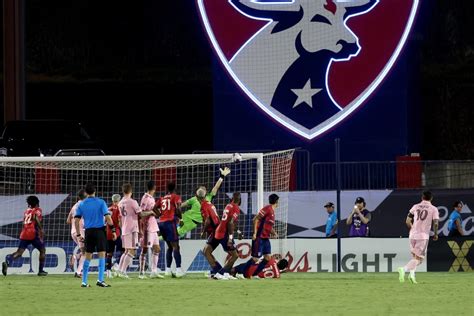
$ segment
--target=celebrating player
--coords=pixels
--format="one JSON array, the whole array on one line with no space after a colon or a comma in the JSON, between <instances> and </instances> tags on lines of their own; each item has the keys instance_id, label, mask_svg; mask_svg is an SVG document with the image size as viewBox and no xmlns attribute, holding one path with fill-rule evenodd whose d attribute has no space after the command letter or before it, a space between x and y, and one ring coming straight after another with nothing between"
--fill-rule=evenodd
<instances>
[{"instance_id":1,"label":"celebrating player","mask_svg":"<svg viewBox=\"0 0 474 316\"><path fill-rule=\"evenodd\" d=\"M41 223L42 219L42 211L39 205L39 199L35 196L28 196L26 200L28 208L24 213L23 226L20 236L20 242L17 250L12 254L6 256L6 261L2 263L2 274L6 277L8 267L14 259L20 258L27 247L32 244L34 248L38 249L40 253L39 258L39 269L38 276L46 276L48 273L44 269L46 255L43 241L44 231Z\"/></svg>"},{"instance_id":2,"label":"celebrating player","mask_svg":"<svg viewBox=\"0 0 474 316\"><path fill-rule=\"evenodd\" d=\"M155 214L141 220L142 226L143 236L140 241L142 250L141 251L139 263L139 279L145 279L145 265L146 257L149 248L152 248L153 254L150 278L163 278L163 275L158 274L157 269L158 262L160 251L159 237L158 235L159 229ZM149 181L147 184L147 192L143 196L141 200L140 207L142 210L149 211L153 211L155 204L154 193L155 195L156 187L154 181Z\"/></svg>"},{"instance_id":3,"label":"celebrating player","mask_svg":"<svg viewBox=\"0 0 474 316\"><path fill-rule=\"evenodd\" d=\"M125 250L124 254L121 257L118 270L118 276L124 278L128 278L127 269L134 257L138 243L138 232L139 234L138 216L142 218L154 215L154 211L142 211L136 201L132 197L132 187L130 183L127 183L122 186L123 196L122 200L119 202L120 216L122 227L122 243Z\"/></svg>"},{"instance_id":4,"label":"celebrating player","mask_svg":"<svg viewBox=\"0 0 474 316\"><path fill-rule=\"evenodd\" d=\"M433 225L434 234L433 239L435 242L438 238L438 227L439 213L437 208L431 204L433 196L429 190L422 193L422 201L411 208L405 222L410 230L409 236L410 246L410 250L413 258L409 261L405 267L398 268L399 276L399 281L403 283L405 279L405 273L409 272L408 280L412 283L417 284L415 273L416 267L421 264L424 258L428 244L430 230L432 225Z\"/></svg>"},{"instance_id":5,"label":"celebrating player","mask_svg":"<svg viewBox=\"0 0 474 316\"><path fill-rule=\"evenodd\" d=\"M181 209L191 206L191 209L185 212L182 217L182 223L178 229L178 233L181 238L188 232L196 228L198 224L202 223L201 208L201 203L197 195L198 190L204 190L204 192L208 192L205 186L200 186L196 192L196 196L193 197L181 204ZM220 169L220 177L213 188L211 192L208 194L205 193L205 199L210 202L217 193L225 177L231 172L229 168L225 167L224 169Z\"/></svg>"},{"instance_id":6,"label":"celebrating player","mask_svg":"<svg viewBox=\"0 0 474 316\"><path fill-rule=\"evenodd\" d=\"M112 278L112 258L114 257L114 253L117 252L118 254L116 262L120 259L123 251L122 244L120 229L121 225L120 218L120 211L118 205L121 198L120 194L113 194L112 197L112 205L108 209L110 215L115 228L116 235L116 239L114 241L112 230L111 228L107 226L107 230L106 267L106 274L108 278ZM118 264L115 265L118 267Z\"/></svg>"},{"instance_id":7,"label":"celebrating player","mask_svg":"<svg viewBox=\"0 0 474 316\"><path fill-rule=\"evenodd\" d=\"M179 245L179 239L176 226L176 217L180 219L181 218L181 214L180 210L181 200L180 196L175 193L175 188L176 186L174 182L169 182L167 185L167 194L159 199L156 204L156 208L158 208L161 214L159 220L159 229L161 234L167 245L166 258L166 265L165 276L174 276L179 278L185 275L181 269L181 257ZM171 268L173 257L174 257L176 265L176 273L172 275Z\"/></svg>"},{"instance_id":8,"label":"celebrating player","mask_svg":"<svg viewBox=\"0 0 474 316\"><path fill-rule=\"evenodd\" d=\"M80 189L77 195L78 200L71 209L68 215L66 223L71 225L71 236L73 240L79 248L79 252L71 256L70 264L73 269L75 260L78 260L77 270L74 274L75 277L82 278L82 271L83 265L85 258L85 247L84 243L80 241L77 237L76 228L75 229L74 219L75 213L80 203L86 198L86 194L84 189ZM84 236L84 223L82 219L80 222L81 235Z\"/></svg>"},{"instance_id":9,"label":"celebrating player","mask_svg":"<svg viewBox=\"0 0 474 316\"><path fill-rule=\"evenodd\" d=\"M254 262L249 266L245 263L239 265L233 268L232 269L231 274L239 278L250 278L254 277L263 278L280 278L280 274L284 272L288 266L288 262L285 258L278 261L278 262L272 257L260 272L257 272L258 267L260 262Z\"/></svg>"},{"instance_id":10,"label":"celebrating player","mask_svg":"<svg viewBox=\"0 0 474 316\"><path fill-rule=\"evenodd\" d=\"M229 255L224 267L215 273L214 278L217 279L236 279L229 274L232 267L238 257L238 254L235 248L233 236L235 225L238 219L240 212L239 206L241 202L241 197L239 192L235 192L230 203L225 207L220 224L218 226L214 234L207 242L213 251L220 244Z\"/></svg>"},{"instance_id":11,"label":"celebrating player","mask_svg":"<svg viewBox=\"0 0 474 316\"><path fill-rule=\"evenodd\" d=\"M269 204L262 208L254 218L253 223L252 250L252 258L256 263L263 254L263 258L260 262L255 272L256 274L260 273L271 259L271 244L269 238L278 236L273 227L275 222L275 210L278 206L279 196L275 194L271 194L269 197Z\"/></svg>"}]
</instances>

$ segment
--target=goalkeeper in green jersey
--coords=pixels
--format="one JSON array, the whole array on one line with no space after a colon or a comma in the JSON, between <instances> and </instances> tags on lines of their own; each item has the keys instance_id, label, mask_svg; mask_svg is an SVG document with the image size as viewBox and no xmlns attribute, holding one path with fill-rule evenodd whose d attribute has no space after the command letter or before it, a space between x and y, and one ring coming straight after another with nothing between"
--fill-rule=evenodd
<instances>
[{"instance_id":1,"label":"goalkeeper in green jersey","mask_svg":"<svg viewBox=\"0 0 474 316\"><path fill-rule=\"evenodd\" d=\"M207 193L207 190L205 186L201 186L196 190L196 195L188 200L181 204L181 210L188 206L192 207L189 210L183 213L179 228L177 229L179 237L182 238L188 232L192 230L197 227L197 225L202 223L201 206L201 201L205 199L210 202L216 194L220 187L225 177L230 173L230 169L226 167L220 170L221 175L210 193Z\"/></svg>"}]
</instances>

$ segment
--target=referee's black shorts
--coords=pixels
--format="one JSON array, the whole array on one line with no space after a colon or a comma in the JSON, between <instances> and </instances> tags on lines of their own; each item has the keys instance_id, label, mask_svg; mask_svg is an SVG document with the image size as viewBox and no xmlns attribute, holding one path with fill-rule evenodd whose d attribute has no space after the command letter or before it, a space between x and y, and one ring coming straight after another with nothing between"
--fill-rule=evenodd
<instances>
[{"instance_id":1,"label":"referee's black shorts","mask_svg":"<svg viewBox=\"0 0 474 316\"><path fill-rule=\"evenodd\" d=\"M86 252L90 253L99 252L106 252L107 242L105 227L102 228L89 228L85 230L85 244Z\"/></svg>"}]
</instances>

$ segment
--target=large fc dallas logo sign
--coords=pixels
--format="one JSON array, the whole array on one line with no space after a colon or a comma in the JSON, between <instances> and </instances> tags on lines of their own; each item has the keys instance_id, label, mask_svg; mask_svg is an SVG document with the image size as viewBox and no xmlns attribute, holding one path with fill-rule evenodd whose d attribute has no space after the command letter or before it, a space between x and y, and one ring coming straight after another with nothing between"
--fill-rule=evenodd
<instances>
[{"instance_id":1,"label":"large fc dallas logo sign","mask_svg":"<svg viewBox=\"0 0 474 316\"><path fill-rule=\"evenodd\" d=\"M227 0L196 0L208 36L221 62L238 85L255 104L283 126L308 139L312 139L332 128L349 116L371 96L392 68L406 41L417 11L419 0Z\"/></svg>"}]
</instances>

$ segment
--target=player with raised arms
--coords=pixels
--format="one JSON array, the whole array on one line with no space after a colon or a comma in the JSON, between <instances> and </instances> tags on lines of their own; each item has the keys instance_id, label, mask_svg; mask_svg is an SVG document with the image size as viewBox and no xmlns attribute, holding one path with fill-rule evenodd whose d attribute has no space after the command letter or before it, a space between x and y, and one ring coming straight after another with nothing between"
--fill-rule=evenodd
<instances>
[{"instance_id":1,"label":"player with raised arms","mask_svg":"<svg viewBox=\"0 0 474 316\"><path fill-rule=\"evenodd\" d=\"M2 274L6 277L8 267L12 262L14 260L20 258L29 245L32 244L34 248L38 249L39 253L39 267L38 276L46 276L48 273L44 269L46 256L46 252L43 240L44 234L42 224L42 211L39 205L39 200L37 196L28 196L26 200L28 207L23 216L23 227L20 236L20 240L18 248L14 253L6 256L5 260L2 264Z\"/></svg>"},{"instance_id":2,"label":"player with raised arms","mask_svg":"<svg viewBox=\"0 0 474 316\"><path fill-rule=\"evenodd\" d=\"M220 176L210 193L207 193L207 188L204 186L199 186L196 191L196 195L186 201L181 205L181 210L189 206L191 207L188 211L184 212L182 218L182 222L178 229L178 233L181 238L185 236L186 233L196 228L198 224L201 224L203 220L201 213L201 202L197 195L197 190L204 190L205 194L205 199L208 201L212 201L213 198L217 193L225 178L231 171L227 166L223 169L220 168Z\"/></svg>"},{"instance_id":3,"label":"player with raised arms","mask_svg":"<svg viewBox=\"0 0 474 316\"><path fill-rule=\"evenodd\" d=\"M82 271L83 265L85 258L85 246L83 242L79 241L76 235L77 235L74 220L75 213L80 203L86 198L86 194L84 189L80 189L77 194L77 202L73 206L70 211L67 218L66 222L71 225L71 236L73 240L79 248L79 250L77 254L72 253L71 258L69 264L73 270L76 261L78 261L77 269L73 276L80 278L82 277ZM82 218L80 222L81 235L84 236L84 224Z\"/></svg>"},{"instance_id":4,"label":"player with raised arms","mask_svg":"<svg viewBox=\"0 0 474 316\"><path fill-rule=\"evenodd\" d=\"M171 276L179 278L183 277L184 273L181 269L181 256L179 244L179 239L176 224L176 218L181 219L181 213L180 209L181 203L181 197L175 193L176 186L174 182L169 182L167 185L167 194L156 201L156 209L158 209L160 214L159 223L158 223L160 232L167 245L166 258L166 265L165 276ZM171 271L171 265L174 257L176 267L176 272L174 275Z\"/></svg>"}]
</instances>

